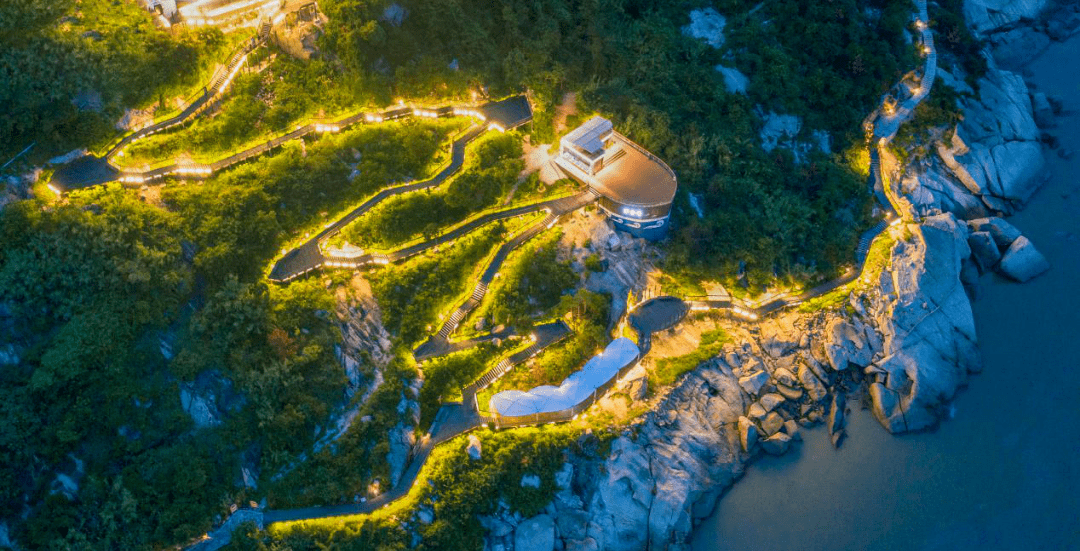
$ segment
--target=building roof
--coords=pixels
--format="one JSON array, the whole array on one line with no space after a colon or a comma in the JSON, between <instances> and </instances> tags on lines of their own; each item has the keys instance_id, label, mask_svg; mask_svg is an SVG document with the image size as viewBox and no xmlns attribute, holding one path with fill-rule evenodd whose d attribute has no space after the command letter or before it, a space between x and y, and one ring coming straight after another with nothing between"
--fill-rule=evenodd
<instances>
[{"instance_id":1,"label":"building roof","mask_svg":"<svg viewBox=\"0 0 1080 551\"><path fill-rule=\"evenodd\" d=\"M654 206L672 203L677 188L677 181L674 172L661 160L616 131L614 137L625 153L610 161L605 161L605 165L593 178L592 187L605 196L623 204L642 206Z\"/></svg>"},{"instance_id":2,"label":"building roof","mask_svg":"<svg viewBox=\"0 0 1080 551\"><path fill-rule=\"evenodd\" d=\"M626 338L618 338L611 342L603 352L590 359L581 370L575 372L566 378L559 387L541 386L526 392L511 390L497 393L489 400L489 407L503 416L520 416L561 411L577 405L592 395L594 391L615 377L621 369L635 362L640 357L640 351L634 342Z\"/></svg>"},{"instance_id":3,"label":"building roof","mask_svg":"<svg viewBox=\"0 0 1080 551\"><path fill-rule=\"evenodd\" d=\"M532 120L532 111L527 97L523 95L517 95L499 101L488 103L480 107L487 121L497 124L506 130L511 130Z\"/></svg>"},{"instance_id":4,"label":"building roof","mask_svg":"<svg viewBox=\"0 0 1080 551\"><path fill-rule=\"evenodd\" d=\"M597 116L595 116L568 134L563 138L563 142L572 144L591 156L595 157L603 153L604 149L603 139L613 131L613 126L610 120Z\"/></svg>"}]
</instances>

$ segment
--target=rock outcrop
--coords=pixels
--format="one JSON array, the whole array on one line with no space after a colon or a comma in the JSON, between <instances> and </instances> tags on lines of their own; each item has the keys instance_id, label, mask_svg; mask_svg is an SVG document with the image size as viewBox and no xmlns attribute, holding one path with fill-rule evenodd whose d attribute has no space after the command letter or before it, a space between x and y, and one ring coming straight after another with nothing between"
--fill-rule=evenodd
<instances>
[{"instance_id":1,"label":"rock outcrop","mask_svg":"<svg viewBox=\"0 0 1080 551\"><path fill-rule=\"evenodd\" d=\"M549 551L554 548L555 536L555 527L553 519L549 515L541 514L522 522L515 530L514 543L516 551Z\"/></svg>"},{"instance_id":2,"label":"rock outcrop","mask_svg":"<svg viewBox=\"0 0 1080 551\"><path fill-rule=\"evenodd\" d=\"M690 23L681 29L683 35L702 40L714 48L718 48L723 45L724 39L723 31L726 24L726 18L713 8L710 7L691 11L689 15Z\"/></svg>"},{"instance_id":3,"label":"rock outcrop","mask_svg":"<svg viewBox=\"0 0 1080 551\"><path fill-rule=\"evenodd\" d=\"M949 141L937 144L936 153L926 160L926 166L912 172L902 181L901 190L919 214L926 216L941 212L951 212L960 218L969 219L996 213L1010 214L1028 200L1042 182L1038 177L1044 165L1040 142L1040 133L1034 119L1032 104L1027 87L1019 75L992 66L979 84L979 98L966 100L962 106L964 118Z\"/></svg>"},{"instance_id":4,"label":"rock outcrop","mask_svg":"<svg viewBox=\"0 0 1080 551\"><path fill-rule=\"evenodd\" d=\"M969 255L966 227L947 214L928 218L922 226L910 225L911 239L897 243L892 252L892 270L883 272L878 289L871 297L868 313L883 337L884 358L873 366L874 381L869 385L874 415L891 433L923 429L936 424L941 407L965 381L968 373L981 370L981 359L976 344L975 327L969 300L960 281L962 265Z\"/></svg>"},{"instance_id":5,"label":"rock outcrop","mask_svg":"<svg viewBox=\"0 0 1080 551\"><path fill-rule=\"evenodd\" d=\"M1014 241L1004 253L999 265L999 271L1004 275L1018 282L1026 282L1049 270L1050 266L1047 260L1026 237L1021 236Z\"/></svg>"},{"instance_id":6,"label":"rock outcrop","mask_svg":"<svg viewBox=\"0 0 1080 551\"><path fill-rule=\"evenodd\" d=\"M722 76L726 90L731 93L745 94L749 85L749 78L739 70L721 65L717 65L715 68Z\"/></svg>"},{"instance_id":7,"label":"rock outcrop","mask_svg":"<svg viewBox=\"0 0 1080 551\"><path fill-rule=\"evenodd\" d=\"M977 34L984 34L1010 27L1022 21L1035 19L1046 6L1048 0L965 0L963 7L964 15L969 27Z\"/></svg>"},{"instance_id":8,"label":"rock outcrop","mask_svg":"<svg viewBox=\"0 0 1080 551\"><path fill-rule=\"evenodd\" d=\"M597 474L596 489L589 498L587 511L589 519L585 532L599 549L614 550L663 549L673 542L682 542L692 529L694 518L702 518L709 513L717 496L741 474L745 457L736 427L748 401L735 375L727 365L717 362L699 368L680 382L657 411L649 414L633 438L624 435L614 441L611 454Z\"/></svg>"}]
</instances>

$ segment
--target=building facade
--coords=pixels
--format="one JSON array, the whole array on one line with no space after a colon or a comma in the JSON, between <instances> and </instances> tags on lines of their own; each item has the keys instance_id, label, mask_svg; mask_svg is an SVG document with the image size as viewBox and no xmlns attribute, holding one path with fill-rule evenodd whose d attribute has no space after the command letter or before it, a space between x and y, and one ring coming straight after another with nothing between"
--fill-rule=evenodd
<instances>
[{"instance_id":1,"label":"building facade","mask_svg":"<svg viewBox=\"0 0 1080 551\"><path fill-rule=\"evenodd\" d=\"M677 189L677 178L668 165L651 153L614 130L612 122L601 117L593 117L561 139L555 164L571 177L589 186L599 196L598 203L617 228L638 237L654 240L662 239L668 232L671 206Z\"/></svg>"}]
</instances>

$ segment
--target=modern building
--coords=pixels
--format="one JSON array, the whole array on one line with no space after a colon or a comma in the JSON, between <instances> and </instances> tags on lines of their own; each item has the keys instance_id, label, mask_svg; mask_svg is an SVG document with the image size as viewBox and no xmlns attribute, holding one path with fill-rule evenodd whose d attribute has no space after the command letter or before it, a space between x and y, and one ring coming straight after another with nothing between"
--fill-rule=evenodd
<instances>
[{"instance_id":1,"label":"modern building","mask_svg":"<svg viewBox=\"0 0 1080 551\"><path fill-rule=\"evenodd\" d=\"M561 139L559 151L555 158L555 164L573 178L589 186L599 197L598 203L617 228L638 237L654 240L663 238L667 232L671 207L677 187L676 175L667 164L640 146L614 130L612 122L597 115Z\"/></svg>"},{"instance_id":2,"label":"modern building","mask_svg":"<svg viewBox=\"0 0 1080 551\"><path fill-rule=\"evenodd\" d=\"M271 19L281 14L296 11L300 5L306 6L314 2L271 0L142 0L147 8L160 14L171 23L182 23L189 26L244 27L255 26L265 19Z\"/></svg>"}]
</instances>

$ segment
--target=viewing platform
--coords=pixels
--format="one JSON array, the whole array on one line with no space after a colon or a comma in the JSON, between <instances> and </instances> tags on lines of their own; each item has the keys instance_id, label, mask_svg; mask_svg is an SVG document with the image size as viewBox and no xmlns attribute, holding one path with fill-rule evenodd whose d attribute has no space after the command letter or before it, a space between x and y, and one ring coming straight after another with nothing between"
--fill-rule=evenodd
<instances>
[{"instance_id":1,"label":"viewing platform","mask_svg":"<svg viewBox=\"0 0 1080 551\"><path fill-rule=\"evenodd\" d=\"M559 152L554 162L572 178L587 185L599 198L598 202L617 228L638 237L657 240L666 236L671 207L677 188L677 176L667 164L625 136L615 131L611 122L601 117L594 117L561 139Z\"/></svg>"}]
</instances>

